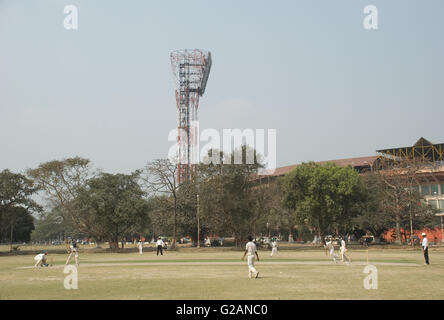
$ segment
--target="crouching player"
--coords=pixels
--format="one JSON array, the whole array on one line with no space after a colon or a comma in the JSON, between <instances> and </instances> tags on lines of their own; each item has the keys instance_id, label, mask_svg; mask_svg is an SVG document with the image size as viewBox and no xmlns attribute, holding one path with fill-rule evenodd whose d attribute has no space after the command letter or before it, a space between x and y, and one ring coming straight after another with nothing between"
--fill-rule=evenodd
<instances>
[{"instance_id":1,"label":"crouching player","mask_svg":"<svg viewBox=\"0 0 444 320\"><path fill-rule=\"evenodd\" d=\"M48 252L45 249L43 252L35 256L34 259L36 262L35 267L42 266L48 267L48 265L46 261L47 255Z\"/></svg>"}]
</instances>

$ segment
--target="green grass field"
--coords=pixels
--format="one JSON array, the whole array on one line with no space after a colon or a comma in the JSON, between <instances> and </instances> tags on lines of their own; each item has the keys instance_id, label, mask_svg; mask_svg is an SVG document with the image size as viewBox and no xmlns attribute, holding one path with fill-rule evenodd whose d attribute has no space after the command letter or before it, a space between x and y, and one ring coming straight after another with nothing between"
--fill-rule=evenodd
<instances>
[{"instance_id":1,"label":"green grass field","mask_svg":"<svg viewBox=\"0 0 444 320\"><path fill-rule=\"evenodd\" d=\"M33 255L0 256L0 299L194 299L330 299L444 299L444 250L430 249L430 257L431 265L425 267L421 250L403 249L382 249L370 248L369 253L369 262L378 268L378 290L366 290L362 282L367 275L363 273L366 262L366 250L349 250L353 261L352 265L336 264L321 250L281 250L278 257L269 258L270 251L258 251L262 261L255 263L260 275L259 279L249 279L246 260L240 261L243 252L212 249L182 249L178 251L166 251L163 256L158 257L152 252L146 252L141 256L136 253L90 253L80 252L80 265L78 269L78 290L68 290L64 289L64 265L67 255L50 254L47 259L55 264L51 267L34 268Z\"/></svg>"}]
</instances>

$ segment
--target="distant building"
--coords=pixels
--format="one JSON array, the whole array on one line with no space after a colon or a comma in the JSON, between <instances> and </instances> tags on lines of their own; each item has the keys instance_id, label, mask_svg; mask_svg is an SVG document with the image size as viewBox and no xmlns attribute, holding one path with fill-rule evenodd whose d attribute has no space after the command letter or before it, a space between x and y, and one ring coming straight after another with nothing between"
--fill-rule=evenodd
<instances>
[{"instance_id":1,"label":"distant building","mask_svg":"<svg viewBox=\"0 0 444 320\"><path fill-rule=\"evenodd\" d=\"M377 150L375 156L360 157L316 162L317 164L334 163L341 167L350 166L356 170L361 174L375 170L386 170L401 175L404 173L403 168L407 168L411 163L415 163L419 167L415 174L415 179L417 183L414 187L424 198L431 207L440 211L437 215L441 216L441 229L443 228L444 202L444 143L434 144L424 138L420 138L413 146L407 147L399 147L387 149ZM262 184L270 183L278 177L283 176L291 171L299 165L299 164L277 168L272 175L262 175L255 179L255 183ZM444 241L442 229L440 231L441 235L438 241Z\"/></svg>"},{"instance_id":2,"label":"distant building","mask_svg":"<svg viewBox=\"0 0 444 320\"><path fill-rule=\"evenodd\" d=\"M412 147L401 147L389 149L378 150L379 158L378 162L379 168L386 169L395 168L402 164L412 160L421 164L421 167L414 176L417 181L416 190L420 192L432 208L437 209L444 213L444 143L438 144L434 144L421 137Z\"/></svg>"}]
</instances>

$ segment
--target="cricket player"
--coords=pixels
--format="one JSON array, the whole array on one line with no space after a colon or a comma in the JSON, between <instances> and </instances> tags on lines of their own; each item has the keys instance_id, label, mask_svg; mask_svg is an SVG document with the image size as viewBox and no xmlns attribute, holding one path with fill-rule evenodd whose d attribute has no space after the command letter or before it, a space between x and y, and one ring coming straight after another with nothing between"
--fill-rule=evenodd
<instances>
[{"instance_id":1,"label":"cricket player","mask_svg":"<svg viewBox=\"0 0 444 320\"><path fill-rule=\"evenodd\" d=\"M341 238L341 245L340 250L342 261L342 262L346 262L348 265L351 261L351 259L346 253L347 251L345 239Z\"/></svg>"},{"instance_id":2,"label":"cricket player","mask_svg":"<svg viewBox=\"0 0 444 320\"><path fill-rule=\"evenodd\" d=\"M324 247L326 248L326 254L328 249L330 255L333 259L334 263L338 264L338 256L335 252L334 249L333 240L334 240L333 238L329 238L329 240Z\"/></svg>"},{"instance_id":3,"label":"cricket player","mask_svg":"<svg viewBox=\"0 0 444 320\"><path fill-rule=\"evenodd\" d=\"M278 253L278 246L276 238L275 240L274 238L271 244L272 248L272 253L271 251L270 257L274 256L272 255L278 255L276 256L280 255Z\"/></svg>"},{"instance_id":4,"label":"cricket player","mask_svg":"<svg viewBox=\"0 0 444 320\"><path fill-rule=\"evenodd\" d=\"M66 265L68 265L69 264L71 259L74 254L75 257L75 262L77 267L79 264L79 259L78 248L76 240L72 239L70 246L70 254L65 264Z\"/></svg>"},{"instance_id":5,"label":"cricket player","mask_svg":"<svg viewBox=\"0 0 444 320\"><path fill-rule=\"evenodd\" d=\"M48 264L46 263L47 253L48 253L45 249L43 252L35 256L34 259L36 262L35 267L42 266L48 267Z\"/></svg>"},{"instance_id":6,"label":"cricket player","mask_svg":"<svg viewBox=\"0 0 444 320\"><path fill-rule=\"evenodd\" d=\"M161 238L162 237L158 237L158 239L156 243L157 247L157 257L159 253L160 252L162 256L163 254L163 248L165 245L165 244Z\"/></svg>"},{"instance_id":7,"label":"cricket player","mask_svg":"<svg viewBox=\"0 0 444 320\"><path fill-rule=\"evenodd\" d=\"M139 250L139 254L142 255L143 248L143 244L142 240L139 240L138 245Z\"/></svg>"},{"instance_id":8,"label":"cricket player","mask_svg":"<svg viewBox=\"0 0 444 320\"><path fill-rule=\"evenodd\" d=\"M246 249L243 256L241 259L242 261L248 253L248 255L247 260L248 258L249 278L251 279L254 273L256 279L257 277L258 279L259 273L255 268L254 266L255 254L259 262L259 257L257 251L257 249L252 236L249 236L248 239L249 241L246 245Z\"/></svg>"},{"instance_id":9,"label":"cricket player","mask_svg":"<svg viewBox=\"0 0 444 320\"><path fill-rule=\"evenodd\" d=\"M429 243L428 245L428 240L426 236L426 233L422 233L423 240L422 241L422 247L424 255L425 261L425 265L429 265L428 249Z\"/></svg>"}]
</instances>

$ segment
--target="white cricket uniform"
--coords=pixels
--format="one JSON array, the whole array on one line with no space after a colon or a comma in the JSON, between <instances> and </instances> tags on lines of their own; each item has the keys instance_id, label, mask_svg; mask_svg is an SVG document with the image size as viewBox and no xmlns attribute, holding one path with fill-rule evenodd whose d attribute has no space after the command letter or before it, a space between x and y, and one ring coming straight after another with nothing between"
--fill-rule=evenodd
<instances>
[{"instance_id":1,"label":"white cricket uniform","mask_svg":"<svg viewBox=\"0 0 444 320\"><path fill-rule=\"evenodd\" d=\"M142 241L139 241L138 246L139 250L139 254L142 255L143 248L143 244Z\"/></svg>"},{"instance_id":2,"label":"white cricket uniform","mask_svg":"<svg viewBox=\"0 0 444 320\"><path fill-rule=\"evenodd\" d=\"M156 245L158 246L162 246L162 249L165 245L163 241L164 240L159 239L161 240L157 240Z\"/></svg>"},{"instance_id":3,"label":"white cricket uniform","mask_svg":"<svg viewBox=\"0 0 444 320\"><path fill-rule=\"evenodd\" d=\"M344 240L341 240L341 245L340 250L342 261L345 262L347 260L348 263L349 261L350 260L346 254L347 248L346 249L346 244Z\"/></svg>"},{"instance_id":4,"label":"white cricket uniform","mask_svg":"<svg viewBox=\"0 0 444 320\"><path fill-rule=\"evenodd\" d=\"M45 259L46 258L44 253L43 253L36 255L34 258L34 259L36 262L35 266L37 267L38 265L42 265L43 261L42 263L43 259Z\"/></svg>"},{"instance_id":5,"label":"white cricket uniform","mask_svg":"<svg viewBox=\"0 0 444 320\"><path fill-rule=\"evenodd\" d=\"M70 253L66 262L65 265L68 265L70 263L70 259L71 261L73 254L75 257L75 262L78 267L79 263L79 257L77 245L75 248L72 243L70 246Z\"/></svg>"},{"instance_id":6,"label":"white cricket uniform","mask_svg":"<svg viewBox=\"0 0 444 320\"><path fill-rule=\"evenodd\" d=\"M422 246L425 250L427 248L429 244L428 245L428 241L427 237L424 237L422 241Z\"/></svg>"},{"instance_id":7,"label":"white cricket uniform","mask_svg":"<svg viewBox=\"0 0 444 320\"><path fill-rule=\"evenodd\" d=\"M270 257L272 257L274 255L279 255L278 253L277 246L277 242L275 241L271 243L272 247L272 251Z\"/></svg>"},{"instance_id":8,"label":"white cricket uniform","mask_svg":"<svg viewBox=\"0 0 444 320\"><path fill-rule=\"evenodd\" d=\"M38 261L42 260L45 255L46 254L42 253L37 255L34 257L34 260Z\"/></svg>"},{"instance_id":9,"label":"white cricket uniform","mask_svg":"<svg viewBox=\"0 0 444 320\"><path fill-rule=\"evenodd\" d=\"M253 274L257 274L257 271L254 266L255 254L258 251L254 242L251 241L246 244L247 255L249 272L249 276L251 279L252 275Z\"/></svg>"},{"instance_id":10,"label":"white cricket uniform","mask_svg":"<svg viewBox=\"0 0 444 320\"><path fill-rule=\"evenodd\" d=\"M337 263L338 256L335 254L334 250L334 246L332 242L333 241L328 241L326 244L327 249L329 249L330 256L332 257L334 262Z\"/></svg>"}]
</instances>

